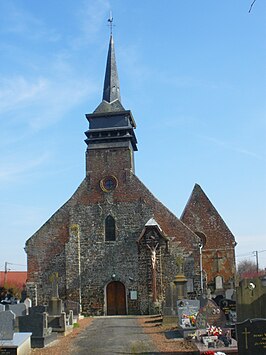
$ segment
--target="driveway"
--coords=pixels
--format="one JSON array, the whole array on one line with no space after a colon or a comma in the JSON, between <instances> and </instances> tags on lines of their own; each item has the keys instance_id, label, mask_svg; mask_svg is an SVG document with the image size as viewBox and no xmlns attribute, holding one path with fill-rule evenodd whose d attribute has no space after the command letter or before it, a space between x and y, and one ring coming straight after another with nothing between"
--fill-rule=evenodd
<instances>
[{"instance_id":1,"label":"driveway","mask_svg":"<svg viewBox=\"0 0 266 355\"><path fill-rule=\"evenodd\" d=\"M153 355L158 353L149 336L143 332L143 328L138 325L137 317L123 316L115 316L113 317L95 317L91 325L78 335L71 346L70 353L80 355L98 354L99 355L126 354L146 354Z\"/></svg>"}]
</instances>

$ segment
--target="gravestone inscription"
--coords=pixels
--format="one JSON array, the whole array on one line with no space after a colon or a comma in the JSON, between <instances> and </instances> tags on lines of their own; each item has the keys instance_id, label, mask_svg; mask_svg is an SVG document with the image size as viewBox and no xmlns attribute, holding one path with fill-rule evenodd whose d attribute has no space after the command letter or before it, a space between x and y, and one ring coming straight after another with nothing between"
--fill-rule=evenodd
<instances>
[{"instance_id":1,"label":"gravestone inscription","mask_svg":"<svg viewBox=\"0 0 266 355\"><path fill-rule=\"evenodd\" d=\"M248 319L243 322L236 324L238 347L239 354L244 355L266 355L266 319Z\"/></svg>"},{"instance_id":2,"label":"gravestone inscription","mask_svg":"<svg viewBox=\"0 0 266 355\"><path fill-rule=\"evenodd\" d=\"M225 299L220 300L219 305L221 309L224 313L226 317L227 321L232 321L232 319L233 315L236 320L236 302L232 300L223 298Z\"/></svg>"}]
</instances>

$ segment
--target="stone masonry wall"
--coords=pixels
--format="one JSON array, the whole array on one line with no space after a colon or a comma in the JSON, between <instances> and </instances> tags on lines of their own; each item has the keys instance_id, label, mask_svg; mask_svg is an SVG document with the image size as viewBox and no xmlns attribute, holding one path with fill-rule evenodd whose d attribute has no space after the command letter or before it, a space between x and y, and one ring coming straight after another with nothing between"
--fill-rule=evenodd
<instances>
[{"instance_id":1,"label":"stone masonry wall","mask_svg":"<svg viewBox=\"0 0 266 355\"><path fill-rule=\"evenodd\" d=\"M198 252L195 234L181 222L161 203L150 192L132 172L132 159L130 149L90 151L86 177L69 201L56 212L27 242L27 249L30 281L38 283L38 296L41 302L46 302L49 297L51 288L49 277L54 271L59 273L59 294L62 299L70 298L77 302L81 298L83 312L90 314L106 314L106 287L109 282L116 280L122 282L125 286L127 298L127 310L130 315L145 311L141 304L147 304L147 294L142 296L140 291L138 300L130 300L128 296L131 290L139 290L140 285L145 285L147 278L146 272L139 264L137 241L147 221L153 216L159 224L163 231L170 239L169 254L162 257L162 272L160 272L164 285L172 280L176 271L175 260L176 254L181 251L187 255L192 254L197 266ZM105 242L105 219L109 214L116 220L116 242ZM100 187L100 180L109 175L115 176L118 181L118 185L114 191L104 192ZM78 226L78 237L71 232L71 226Z\"/></svg>"}]
</instances>

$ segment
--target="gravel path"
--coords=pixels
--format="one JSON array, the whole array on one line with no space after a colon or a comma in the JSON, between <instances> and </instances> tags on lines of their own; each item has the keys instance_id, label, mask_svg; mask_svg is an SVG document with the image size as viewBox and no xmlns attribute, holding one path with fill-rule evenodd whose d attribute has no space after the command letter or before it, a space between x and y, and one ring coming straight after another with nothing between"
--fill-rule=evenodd
<instances>
[{"instance_id":1,"label":"gravel path","mask_svg":"<svg viewBox=\"0 0 266 355\"><path fill-rule=\"evenodd\" d=\"M120 354L150 354L148 355L159 354L148 334L144 333L142 328L139 324L137 318L127 316L125 317L104 317L94 318L92 324L79 334L71 344L70 353L81 355L95 354L99 355Z\"/></svg>"}]
</instances>

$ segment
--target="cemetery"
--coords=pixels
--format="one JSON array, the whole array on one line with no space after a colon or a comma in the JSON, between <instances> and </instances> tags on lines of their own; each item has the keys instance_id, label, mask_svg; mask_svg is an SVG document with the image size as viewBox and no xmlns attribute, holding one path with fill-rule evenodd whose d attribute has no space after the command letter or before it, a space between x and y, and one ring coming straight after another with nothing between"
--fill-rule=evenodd
<instances>
[{"instance_id":1,"label":"cemetery","mask_svg":"<svg viewBox=\"0 0 266 355\"><path fill-rule=\"evenodd\" d=\"M156 323L174 325L171 331L165 332L165 336L170 335L170 339L183 340L192 343L194 348L193 354L217 354L221 355L225 354L258 355L266 353L266 316L265 312L266 292L266 277L261 277L241 280L235 292L224 292L224 297L215 297L208 289L197 297L192 297L187 291L186 282L176 280L183 280L180 273L171 286L171 297L166 298L165 306L160 315L154 315ZM58 278L56 274L51 276L52 290L48 303L44 305L36 304L29 298L27 294L23 296L24 301L9 297L9 299L2 297L0 304L0 354L30 354L31 348L43 348L57 339L73 330L73 326L81 317L81 306L73 301L63 302L60 298L58 292Z\"/></svg>"},{"instance_id":2,"label":"cemetery","mask_svg":"<svg viewBox=\"0 0 266 355\"><path fill-rule=\"evenodd\" d=\"M81 316L79 312L80 308L73 303L67 304L63 303L58 294L58 285L56 279L53 283L53 291L49 301L48 305L36 305L32 304L32 300L26 295L24 301L9 297L2 298L0 304L0 354L13 355L25 355L30 354L32 348L43 348L61 336L64 336L73 330L73 325L79 320ZM70 309L72 305L74 309Z\"/></svg>"},{"instance_id":3,"label":"cemetery","mask_svg":"<svg viewBox=\"0 0 266 355\"><path fill-rule=\"evenodd\" d=\"M92 113L85 114L89 124L86 134L86 176L74 193L25 243L25 251L27 255L27 280L19 292L4 287L0 288L0 355L30 355L32 351L48 347L71 333L80 319L89 316L95 319L127 318L142 317L173 343L175 354L184 354L180 349L181 343L187 355L266 355L266 274L236 281L235 237L201 187L196 183L179 220L163 203L157 199L135 174L134 154L138 150L135 132L136 124L131 111L124 108L121 101L120 86L116 64L112 26L111 14L108 20L111 29L102 100ZM96 338L101 332L94 332Z\"/></svg>"}]
</instances>

